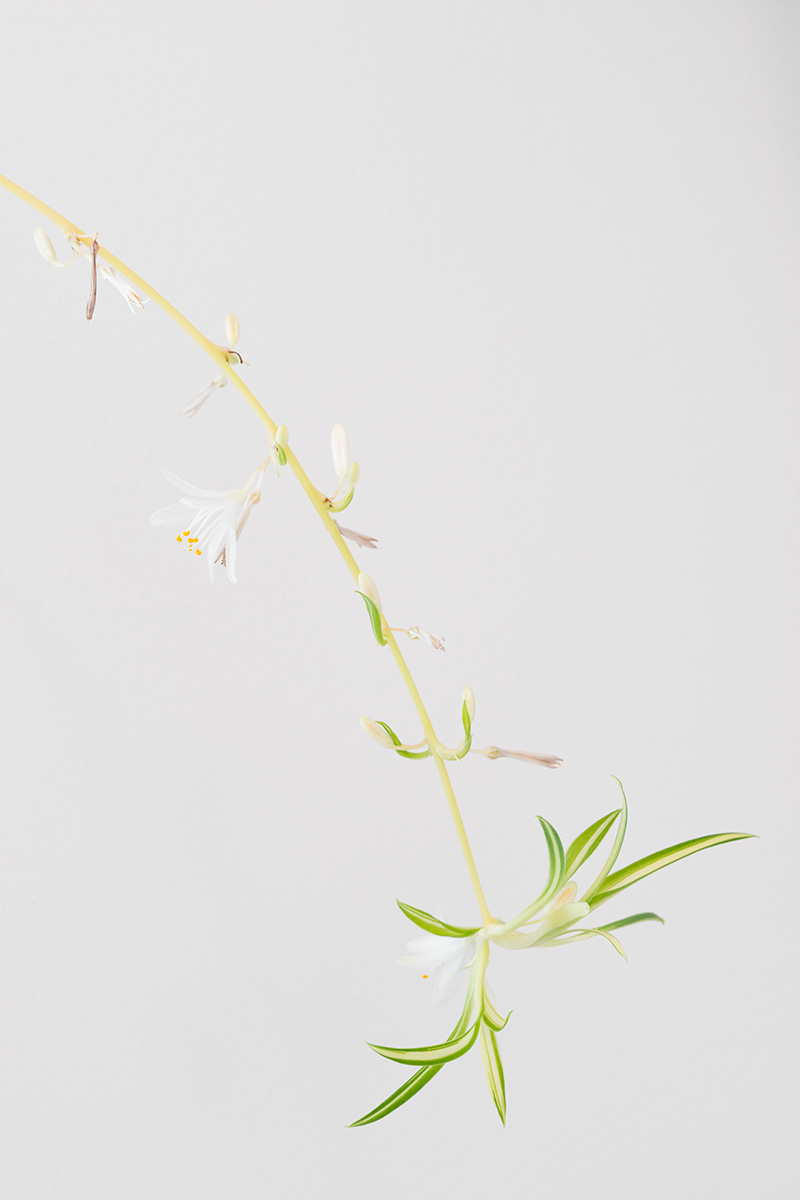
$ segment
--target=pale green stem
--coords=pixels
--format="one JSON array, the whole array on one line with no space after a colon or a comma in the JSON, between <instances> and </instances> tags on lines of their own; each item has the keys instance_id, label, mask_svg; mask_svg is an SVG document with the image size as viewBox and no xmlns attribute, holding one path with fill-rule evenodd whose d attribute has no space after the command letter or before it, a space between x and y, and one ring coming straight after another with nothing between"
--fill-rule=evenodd
<instances>
[{"instance_id":1,"label":"pale green stem","mask_svg":"<svg viewBox=\"0 0 800 1200\"><path fill-rule=\"evenodd\" d=\"M171 304L125 264L99 243L97 255L117 270L140 291L147 296L187 333L214 362L240 392L273 438L278 426L228 362L224 348L212 342L194 326ZM462 818L445 764L435 750L438 740L413 678L391 632L387 630L386 639L424 729L445 794L485 926L491 921L491 915L482 889ZM343 539L318 491L312 484L290 447L285 450L287 463L320 517L352 576L357 582L360 569ZM6 177L0 174L0 185L49 220L65 235L74 234L88 245L93 239L59 213Z\"/></svg>"}]
</instances>

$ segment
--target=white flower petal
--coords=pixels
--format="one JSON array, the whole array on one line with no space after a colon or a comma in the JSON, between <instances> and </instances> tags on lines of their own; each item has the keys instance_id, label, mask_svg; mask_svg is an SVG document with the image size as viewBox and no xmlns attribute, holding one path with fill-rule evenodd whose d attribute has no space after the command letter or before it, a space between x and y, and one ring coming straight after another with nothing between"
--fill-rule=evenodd
<instances>
[{"instance_id":1,"label":"white flower petal","mask_svg":"<svg viewBox=\"0 0 800 1200\"><path fill-rule=\"evenodd\" d=\"M236 582L236 576L235 572L236 564L236 552L237 540L235 528L229 527L226 534L225 543L225 560L227 575L230 582Z\"/></svg>"},{"instance_id":2,"label":"white flower petal","mask_svg":"<svg viewBox=\"0 0 800 1200\"><path fill-rule=\"evenodd\" d=\"M180 502L161 509L152 514L150 522L154 525L160 525L185 522L188 514L188 510L186 506Z\"/></svg>"},{"instance_id":3,"label":"white flower petal","mask_svg":"<svg viewBox=\"0 0 800 1200\"><path fill-rule=\"evenodd\" d=\"M423 955L427 956L432 954L436 954L441 943L444 939L435 935L427 933L423 936L417 937L408 941L407 948L412 954Z\"/></svg>"},{"instance_id":4,"label":"white flower petal","mask_svg":"<svg viewBox=\"0 0 800 1200\"><path fill-rule=\"evenodd\" d=\"M438 1006L453 998L458 991L460 981L459 977L463 966L458 959L452 959L441 967L436 974L432 996L432 1003Z\"/></svg>"},{"instance_id":5,"label":"white flower petal","mask_svg":"<svg viewBox=\"0 0 800 1200\"><path fill-rule=\"evenodd\" d=\"M162 472L166 479L186 496L201 499L206 499L213 503L220 501L227 503L240 494L241 490L223 491L212 491L200 489L183 480L167 468L161 467Z\"/></svg>"}]
</instances>

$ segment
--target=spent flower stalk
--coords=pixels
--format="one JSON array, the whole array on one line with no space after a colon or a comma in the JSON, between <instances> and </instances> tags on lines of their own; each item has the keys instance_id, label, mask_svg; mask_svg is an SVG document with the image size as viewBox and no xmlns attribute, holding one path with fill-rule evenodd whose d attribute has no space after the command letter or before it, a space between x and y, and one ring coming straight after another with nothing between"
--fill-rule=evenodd
<instances>
[{"instance_id":1,"label":"spent flower stalk","mask_svg":"<svg viewBox=\"0 0 800 1200\"><path fill-rule=\"evenodd\" d=\"M479 923L455 925L422 909L397 901L403 914L419 931L403 964L434 978L433 998L443 1002L466 985L460 1017L443 1041L416 1047L394 1047L369 1042L372 1051L403 1066L418 1068L395 1092L353 1124L360 1126L378 1121L405 1104L449 1064L478 1046L487 1083L500 1119L506 1121L506 1090L498 1039L508 1021L493 1005L486 980L492 954L505 950L552 949L599 937L625 958L617 930L645 922L664 922L651 911L634 912L601 925L587 923L596 909L655 872L705 849L752 836L744 833L720 833L689 839L617 868L627 828L628 805L621 783L621 806L600 817L575 837L566 850L553 824L538 816L548 855L548 872L536 896L507 921L494 916L486 898L448 770L448 763L465 761L471 753L492 760L505 758L555 769L562 758L531 751L472 746L476 707L471 687L464 688L458 710L464 737L453 747L440 739L394 634L444 650L443 640L419 625L395 626L388 622L376 582L361 569L345 539L360 549L375 549L378 540L339 525L334 516L353 504L362 471L351 458L349 437L342 424L333 425L331 448L336 484L329 492L314 486L290 444L287 426L276 422L240 377L240 321L234 313L225 314L225 345L216 344L97 239L2 175L0 185L53 224L66 239L71 257L61 262L49 234L38 226L33 241L47 264L65 269L80 258L90 265L90 297L85 316L94 315L98 276L119 291L132 311L140 314L148 300L176 323L205 353L216 368L210 382L185 405L183 415L194 417L212 396L230 384L244 398L263 428L267 444L258 455L261 460L243 486L222 492L199 488L164 470L167 481L179 490L180 500L152 514L153 524L174 527L176 542L195 559L205 560L212 580L215 565L223 566L230 581L235 583L239 539L262 494L267 467L289 468L335 545L365 606L372 635L381 651L387 647L408 692L423 737L406 742L384 721L362 716L361 727L376 744L407 760L433 760L461 848L479 912ZM613 843L598 872L581 889L576 878L616 826Z\"/></svg>"}]
</instances>

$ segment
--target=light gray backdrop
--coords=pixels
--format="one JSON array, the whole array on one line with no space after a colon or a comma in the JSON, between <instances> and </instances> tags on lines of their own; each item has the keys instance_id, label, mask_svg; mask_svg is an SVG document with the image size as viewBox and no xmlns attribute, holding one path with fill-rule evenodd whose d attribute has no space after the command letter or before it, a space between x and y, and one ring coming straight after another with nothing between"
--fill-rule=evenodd
<instances>
[{"instance_id":1,"label":"light gray backdrop","mask_svg":"<svg viewBox=\"0 0 800 1200\"><path fill-rule=\"evenodd\" d=\"M535 814L546 814L568 838L615 803L617 773L632 802L628 859L693 835L743 828L762 838L707 852L651 879L605 912L655 908L668 923L629 930L627 966L600 940L555 953L493 956L497 1003L515 1012L503 1036L510 1118L502 1130L473 1052L383 1125L345 1129L405 1077L363 1043L415 1044L445 1035L454 1013L430 1008L425 983L394 964L410 932L394 897L470 922L476 908L433 768L384 755L359 732L360 714L387 719L412 741L418 726L388 654L375 648L351 581L291 475L272 478L240 544L239 584L214 583L148 517L175 498L158 465L211 489L239 486L266 451L260 426L230 387L189 423L178 412L214 369L154 305L138 318L103 284L93 324L84 321L87 270L52 271L33 248L34 213L1 192L3 797L0 809L0 1035L2 1043L0 1182L8 1200L254 1200L266 1196L640 1196L789 1194L794 1085L797 598L798 5L789 3L94 3L18 5L3 22L1 170L92 231L218 340L227 309L240 314L246 376L322 488L330 486L329 428L344 421L363 476L347 521L382 541L361 559L378 581L389 617L446 636L446 656L414 643L407 653L443 737L456 739L462 686L477 694L476 740L562 754L562 772L470 759L452 770L491 906L506 917L534 896L546 865Z\"/></svg>"}]
</instances>

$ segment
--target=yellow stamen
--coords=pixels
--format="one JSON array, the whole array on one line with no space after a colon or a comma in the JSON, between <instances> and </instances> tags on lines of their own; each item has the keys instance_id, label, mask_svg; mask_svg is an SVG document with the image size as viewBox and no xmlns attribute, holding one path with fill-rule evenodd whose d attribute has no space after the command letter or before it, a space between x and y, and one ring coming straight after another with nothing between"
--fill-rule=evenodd
<instances>
[{"instance_id":1,"label":"yellow stamen","mask_svg":"<svg viewBox=\"0 0 800 1200\"><path fill-rule=\"evenodd\" d=\"M180 535L178 535L176 540L179 542L182 542L183 540L182 536Z\"/></svg>"}]
</instances>

